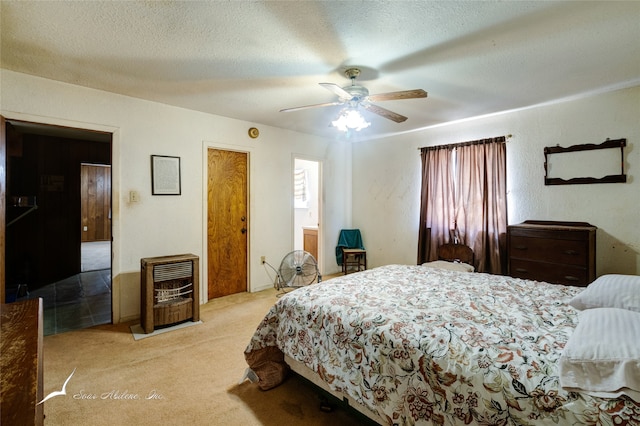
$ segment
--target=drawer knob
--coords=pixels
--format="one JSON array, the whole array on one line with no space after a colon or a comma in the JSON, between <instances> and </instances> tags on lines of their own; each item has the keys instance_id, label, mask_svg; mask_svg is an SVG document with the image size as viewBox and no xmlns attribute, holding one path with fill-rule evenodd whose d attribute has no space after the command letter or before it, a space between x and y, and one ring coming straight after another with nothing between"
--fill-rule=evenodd
<instances>
[{"instance_id":1,"label":"drawer knob","mask_svg":"<svg viewBox=\"0 0 640 426\"><path fill-rule=\"evenodd\" d=\"M566 280L571 281L579 281L579 278L574 276L570 276L568 275L564 277Z\"/></svg>"},{"instance_id":2,"label":"drawer knob","mask_svg":"<svg viewBox=\"0 0 640 426\"><path fill-rule=\"evenodd\" d=\"M570 255L574 255L578 254L578 252L574 250L565 250L564 253Z\"/></svg>"},{"instance_id":3,"label":"drawer knob","mask_svg":"<svg viewBox=\"0 0 640 426\"><path fill-rule=\"evenodd\" d=\"M527 248L527 246L523 245L518 245L514 247L515 249L520 250L526 250Z\"/></svg>"},{"instance_id":4,"label":"drawer knob","mask_svg":"<svg viewBox=\"0 0 640 426\"><path fill-rule=\"evenodd\" d=\"M523 268L516 268L516 270L515 268L516 272L524 273L528 272L528 270Z\"/></svg>"}]
</instances>

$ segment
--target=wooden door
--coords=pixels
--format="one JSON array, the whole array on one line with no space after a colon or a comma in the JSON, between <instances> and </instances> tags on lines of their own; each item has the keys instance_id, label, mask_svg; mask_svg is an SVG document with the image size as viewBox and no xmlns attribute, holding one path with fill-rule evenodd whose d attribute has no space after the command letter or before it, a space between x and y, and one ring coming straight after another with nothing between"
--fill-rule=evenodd
<instances>
[{"instance_id":1,"label":"wooden door","mask_svg":"<svg viewBox=\"0 0 640 426\"><path fill-rule=\"evenodd\" d=\"M110 215L111 205L111 167L107 165L96 165L82 164L81 169L81 242L104 241L111 241L111 219Z\"/></svg>"},{"instance_id":2,"label":"wooden door","mask_svg":"<svg viewBox=\"0 0 640 426\"><path fill-rule=\"evenodd\" d=\"M207 239L208 300L214 298L246 291L247 287L247 248L248 240L247 175L248 153L213 149L208 149L208 190Z\"/></svg>"}]
</instances>

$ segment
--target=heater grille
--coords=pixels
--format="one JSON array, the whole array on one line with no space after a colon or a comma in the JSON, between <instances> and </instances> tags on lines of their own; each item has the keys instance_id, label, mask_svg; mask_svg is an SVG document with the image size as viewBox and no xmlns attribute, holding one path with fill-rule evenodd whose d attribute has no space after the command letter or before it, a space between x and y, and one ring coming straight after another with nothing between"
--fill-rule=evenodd
<instances>
[{"instance_id":1,"label":"heater grille","mask_svg":"<svg viewBox=\"0 0 640 426\"><path fill-rule=\"evenodd\" d=\"M153 268L153 278L154 282L158 282L181 279L192 277L193 271L193 262L189 261L184 262L180 262L157 265Z\"/></svg>"},{"instance_id":2,"label":"heater grille","mask_svg":"<svg viewBox=\"0 0 640 426\"><path fill-rule=\"evenodd\" d=\"M141 325L145 333L152 333L155 328L179 323L190 319L194 322L199 321L199 257L192 254L181 254L177 255L154 257L141 259Z\"/></svg>"}]
</instances>

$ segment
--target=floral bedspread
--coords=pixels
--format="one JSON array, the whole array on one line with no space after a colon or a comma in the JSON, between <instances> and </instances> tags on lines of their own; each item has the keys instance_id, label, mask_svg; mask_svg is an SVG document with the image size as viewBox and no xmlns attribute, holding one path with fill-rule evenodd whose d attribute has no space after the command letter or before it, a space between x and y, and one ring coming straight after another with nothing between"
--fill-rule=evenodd
<instances>
[{"instance_id":1,"label":"floral bedspread","mask_svg":"<svg viewBox=\"0 0 640 426\"><path fill-rule=\"evenodd\" d=\"M575 425L640 425L640 405L625 397L609 400L564 391L559 385L557 361L577 322L577 311L567 305L568 299L583 289L478 273L465 273L408 265L390 265L349 275L295 290L280 298L258 327L245 352L247 360L260 351L278 349L316 372L333 389L347 394L394 425L431 424L529 425L550 424Z\"/></svg>"}]
</instances>

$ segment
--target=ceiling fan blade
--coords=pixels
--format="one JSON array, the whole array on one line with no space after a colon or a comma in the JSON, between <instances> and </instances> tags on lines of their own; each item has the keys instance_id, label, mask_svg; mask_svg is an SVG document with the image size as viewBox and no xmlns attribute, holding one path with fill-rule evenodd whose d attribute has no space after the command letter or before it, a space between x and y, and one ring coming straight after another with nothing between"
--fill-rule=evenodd
<instances>
[{"instance_id":1,"label":"ceiling fan blade","mask_svg":"<svg viewBox=\"0 0 640 426\"><path fill-rule=\"evenodd\" d=\"M362 104L361 106L371 112L393 121L399 123L406 121L407 117L401 115L376 105L370 104Z\"/></svg>"},{"instance_id":2,"label":"ceiling fan blade","mask_svg":"<svg viewBox=\"0 0 640 426\"><path fill-rule=\"evenodd\" d=\"M380 101L395 100L409 99L416 98L423 98L427 97L427 92L421 89L415 89L413 90L401 91L393 92L371 95L369 95L368 100L374 102Z\"/></svg>"},{"instance_id":3,"label":"ceiling fan blade","mask_svg":"<svg viewBox=\"0 0 640 426\"><path fill-rule=\"evenodd\" d=\"M320 85L338 95L340 98L350 100L352 97L352 95L341 87L335 84L331 83L319 83Z\"/></svg>"},{"instance_id":4,"label":"ceiling fan blade","mask_svg":"<svg viewBox=\"0 0 640 426\"><path fill-rule=\"evenodd\" d=\"M339 102L335 102L323 103L319 104L315 104L304 106L290 108L282 109L281 108L280 112L289 112L307 109L313 108L330 106L341 105L343 104L343 102Z\"/></svg>"}]
</instances>

